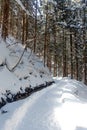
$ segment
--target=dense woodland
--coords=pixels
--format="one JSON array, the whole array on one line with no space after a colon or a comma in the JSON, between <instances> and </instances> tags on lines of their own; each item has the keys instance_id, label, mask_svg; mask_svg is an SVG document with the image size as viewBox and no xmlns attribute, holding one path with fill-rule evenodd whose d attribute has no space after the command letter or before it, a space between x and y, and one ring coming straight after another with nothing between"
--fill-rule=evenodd
<instances>
[{"instance_id":1,"label":"dense woodland","mask_svg":"<svg viewBox=\"0 0 87 130\"><path fill-rule=\"evenodd\" d=\"M77 79L75 80L83 81L86 85L87 83L87 1L85 0L33 0L0 0L0 28L2 37L6 42L6 38L10 35L14 37L19 41L22 41L22 45L23 44L32 49L36 55L40 57L44 62L44 66L47 65L49 69L54 76L62 76L64 77L71 76L72 79Z\"/></svg>"}]
</instances>

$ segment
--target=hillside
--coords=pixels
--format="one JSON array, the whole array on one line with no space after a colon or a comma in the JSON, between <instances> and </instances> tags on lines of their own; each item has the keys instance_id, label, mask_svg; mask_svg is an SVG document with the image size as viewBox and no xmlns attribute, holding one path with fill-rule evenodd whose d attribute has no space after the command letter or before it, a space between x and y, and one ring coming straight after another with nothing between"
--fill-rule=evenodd
<instances>
[{"instance_id":1,"label":"hillside","mask_svg":"<svg viewBox=\"0 0 87 130\"><path fill-rule=\"evenodd\" d=\"M47 85L49 83L53 81L53 80L49 71L47 68L48 67L44 67L43 62L36 56L34 54L30 49L26 48L20 43L13 38L11 37L7 38L6 42L4 42L0 37L0 102L6 101L3 103L10 102L13 100L15 100L17 99L14 99L16 94L20 94L21 95L26 94L28 93L37 87L43 87ZM23 95L25 96L27 95Z\"/></svg>"}]
</instances>

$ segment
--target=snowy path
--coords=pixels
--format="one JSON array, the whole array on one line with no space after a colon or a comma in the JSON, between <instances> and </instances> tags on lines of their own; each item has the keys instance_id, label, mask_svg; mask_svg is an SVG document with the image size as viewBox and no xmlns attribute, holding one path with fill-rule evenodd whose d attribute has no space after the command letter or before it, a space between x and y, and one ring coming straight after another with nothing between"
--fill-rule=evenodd
<instances>
[{"instance_id":1,"label":"snowy path","mask_svg":"<svg viewBox=\"0 0 87 130\"><path fill-rule=\"evenodd\" d=\"M9 112L5 114L0 114L0 130L87 130L87 103L85 99L84 95L86 96L87 92L85 95L86 90L82 91L82 93L78 93L81 89L81 85L74 81L69 80L71 81L64 79L66 80L61 80L56 82L56 84L51 86L51 87L41 90L41 91L34 94L28 98L24 100L20 101L10 104L6 105L3 109L7 110ZM78 86L78 90L77 92L77 88Z\"/></svg>"}]
</instances>

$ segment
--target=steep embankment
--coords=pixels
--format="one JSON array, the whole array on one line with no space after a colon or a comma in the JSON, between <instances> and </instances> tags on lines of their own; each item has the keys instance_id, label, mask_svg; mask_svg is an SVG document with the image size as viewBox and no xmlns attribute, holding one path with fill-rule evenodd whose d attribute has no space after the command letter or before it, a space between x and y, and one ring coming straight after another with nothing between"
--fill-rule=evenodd
<instances>
[{"instance_id":1,"label":"steep embankment","mask_svg":"<svg viewBox=\"0 0 87 130\"><path fill-rule=\"evenodd\" d=\"M44 67L43 62L36 56L33 53L30 49L25 49L25 47L23 46L14 39L15 38L9 37L6 42L6 44L0 37L0 107L5 104L7 103L5 102L11 102L20 98L26 97L27 96L34 91L37 91L38 87L39 89L44 87L51 83L52 83L53 80L47 67Z\"/></svg>"}]
</instances>

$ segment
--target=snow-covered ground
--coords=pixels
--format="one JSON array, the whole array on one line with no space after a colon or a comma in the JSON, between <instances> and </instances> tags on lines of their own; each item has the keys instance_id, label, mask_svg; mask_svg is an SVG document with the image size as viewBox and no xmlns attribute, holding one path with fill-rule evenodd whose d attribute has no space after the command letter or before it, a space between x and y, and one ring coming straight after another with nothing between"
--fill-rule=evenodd
<instances>
[{"instance_id":1,"label":"snow-covered ground","mask_svg":"<svg viewBox=\"0 0 87 130\"><path fill-rule=\"evenodd\" d=\"M47 68L48 67L44 67L43 62L37 57L36 57L30 49L24 49L25 47L21 45L18 41L16 41L13 37L9 36L9 38L7 38L6 42L3 41L1 37L0 38L0 101L1 103L4 98L4 101L7 97L8 95L10 99L12 95L10 94L14 94L13 95L19 92L22 93L26 92L25 91L25 88L33 88L42 84L46 84L46 82L48 82L53 81L53 80L49 71ZM22 59L21 57L22 55ZM20 59L22 60L19 60Z\"/></svg>"},{"instance_id":2,"label":"snow-covered ground","mask_svg":"<svg viewBox=\"0 0 87 130\"><path fill-rule=\"evenodd\" d=\"M0 115L0 130L87 130L87 86L75 80L73 80L66 78L62 78L64 79L55 79L56 84L52 85L51 86L40 91L35 93L29 97L23 100L16 102L8 104L2 108ZM6 113L2 114L4 109L5 112L6 110Z\"/></svg>"}]
</instances>

